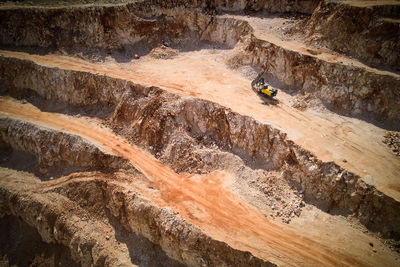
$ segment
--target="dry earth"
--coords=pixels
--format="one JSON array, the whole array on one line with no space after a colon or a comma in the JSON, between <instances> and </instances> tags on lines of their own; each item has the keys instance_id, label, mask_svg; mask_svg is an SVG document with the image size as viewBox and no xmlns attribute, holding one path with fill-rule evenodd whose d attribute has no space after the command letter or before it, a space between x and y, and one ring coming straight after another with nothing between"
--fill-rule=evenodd
<instances>
[{"instance_id":1,"label":"dry earth","mask_svg":"<svg viewBox=\"0 0 400 267\"><path fill-rule=\"evenodd\" d=\"M400 76L397 72L399 31L393 28L399 18L399 2L347 1L309 1L176 1L136 1L82 5L73 1L53 7L47 3L5 3L0 6L0 220L0 265L35 266L216 266L395 266L400 264L400 159L397 155L400 111ZM262 70L266 70L266 79L280 90L275 100L260 98L250 88L251 80ZM341 33L336 30L355 13L362 29L349 25ZM352 49L366 44L376 47L363 50ZM338 46L339 40L348 40L349 46Z\"/></svg>"}]
</instances>

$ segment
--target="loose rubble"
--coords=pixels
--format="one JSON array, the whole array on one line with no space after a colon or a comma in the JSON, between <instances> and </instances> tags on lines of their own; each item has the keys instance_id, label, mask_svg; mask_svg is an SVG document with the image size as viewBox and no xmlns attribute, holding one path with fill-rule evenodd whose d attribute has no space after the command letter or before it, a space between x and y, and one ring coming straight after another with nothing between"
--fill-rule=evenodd
<instances>
[{"instance_id":1,"label":"loose rubble","mask_svg":"<svg viewBox=\"0 0 400 267\"><path fill-rule=\"evenodd\" d=\"M156 59L171 59L177 56L178 54L178 50L174 49L171 48L164 45L162 45L160 46L155 48L150 51L149 56Z\"/></svg>"},{"instance_id":2,"label":"loose rubble","mask_svg":"<svg viewBox=\"0 0 400 267\"><path fill-rule=\"evenodd\" d=\"M383 140L382 142L388 146L394 154L400 157L400 132L394 132L388 131L385 135Z\"/></svg>"}]
</instances>

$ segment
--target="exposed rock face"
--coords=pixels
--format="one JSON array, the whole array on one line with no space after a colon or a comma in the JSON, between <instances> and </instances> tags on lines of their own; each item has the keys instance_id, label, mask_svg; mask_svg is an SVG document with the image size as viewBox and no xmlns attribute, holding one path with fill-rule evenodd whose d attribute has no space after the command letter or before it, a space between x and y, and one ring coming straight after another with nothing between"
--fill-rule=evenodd
<instances>
[{"instance_id":1,"label":"exposed rock face","mask_svg":"<svg viewBox=\"0 0 400 267\"><path fill-rule=\"evenodd\" d=\"M311 40L329 48L356 58L371 65L380 67L393 69L399 71L400 69L400 22L398 21L400 12L399 5L384 5L371 8L352 6L343 4L327 3L322 1L309 20L306 31Z\"/></svg>"},{"instance_id":2,"label":"exposed rock face","mask_svg":"<svg viewBox=\"0 0 400 267\"><path fill-rule=\"evenodd\" d=\"M153 0L154 3L160 6L169 8L178 6L182 6L196 8L202 8L207 10L212 9L219 11L244 11L250 13L265 10L269 12L275 13L296 12L308 14L311 14L321 0L302 0L298 1L284 0L215 0L193 0L189 1L179 0L169 0L165 1L159 0Z\"/></svg>"},{"instance_id":3,"label":"exposed rock face","mask_svg":"<svg viewBox=\"0 0 400 267\"><path fill-rule=\"evenodd\" d=\"M25 222L20 218L13 216L7 216L4 214L0 214L4 216L0 218L0 230L2 234L0 237L0 257L3 266L28 266L32 265L41 266L67 266L76 267L80 266L77 262L72 259L68 248L64 246L53 244L48 244L42 241L41 237L36 229Z\"/></svg>"},{"instance_id":4,"label":"exposed rock face","mask_svg":"<svg viewBox=\"0 0 400 267\"><path fill-rule=\"evenodd\" d=\"M275 85L289 90L312 93L318 97L330 108L341 113L373 119L393 125L399 124L400 105L398 105L400 98L400 78L396 75L377 73L355 66L321 60L316 57L303 55L297 52L286 49L264 40L260 40L252 36L246 36L234 50L238 51L226 62L233 66L248 64L266 69L271 81L275 81Z\"/></svg>"},{"instance_id":5,"label":"exposed rock face","mask_svg":"<svg viewBox=\"0 0 400 267\"><path fill-rule=\"evenodd\" d=\"M35 172L42 176L48 177L55 171L59 173L76 171L81 170L112 170L133 168L127 160L102 151L98 148L87 142L77 136L48 130L35 127L29 123L6 119L0 119L0 142L4 148L10 146L13 150L25 152L35 156L38 160L38 166Z\"/></svg>"},{"instance_id":6,"label":"exposed rock face","mask_svg":"<svg viewBox=\"0 0 400 267\"><path fill-rule=\"evenodd\" d=\"M41 9L28 9L0 10L1 17L0 24L0 45L4 47L11 47L29 48L43 50L63 50L71 52L78 52L89 53L93 51L100 51L108 53L122 53L126 56L133 57L135 53L146 53L164 41L178 47L201 41L209 41L233 47L241 35L251 31L247 23L230 19L217 19L197 12L182 8L178 8L166 10L158 9L143 4L106 7Z\"/></svg>"},{"instance_id":7,"label":"exposed rock face","mask_svg":"<svg viewBox=\"0 0 400 267\"><path fill-rule=\"evenodd\" d=\"M366 184L357 176L344 170L333 163L324 163L318 160L310 153L302 149L286 138L285 134L267 125L258 122L251 118L240 115L211 102L179 97L154 87L145 87L121 80L87 73L54 69L36 65L28 61L3 58L0 62L1 70L6 66L14 66L12 72L9 67L1 82L12 92L23 91L30 88L46 99L67 103L73 106L111 103L115 106L110 123L130 140L148 148L174 167L184 171L188 168L206 167L207 161L200 164L201 152L196 152L198 147L215 147L238 156L249 165L269 170L284 170L284 177L300 190L304 190L306 200L325 210L341 214L352 214L368 227L394 238L399 238L400 207L399 203L377 191L374 187ZM186 165L173 166L180 153L173 153L182 148L191 150L192 161L188 159ZM59 73L63 73L63 79L58 78Z\"/></svg>"}]
</instances>

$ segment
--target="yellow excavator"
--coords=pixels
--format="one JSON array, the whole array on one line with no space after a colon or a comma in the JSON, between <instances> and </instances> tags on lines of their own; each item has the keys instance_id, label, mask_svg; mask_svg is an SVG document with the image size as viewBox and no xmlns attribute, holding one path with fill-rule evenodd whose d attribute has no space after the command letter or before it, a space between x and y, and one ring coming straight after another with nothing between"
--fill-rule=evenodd
<instances>
[{"instance_id":1,"label":"yellow excavator","mask_svg":"<svg viewBox=\"0 0 400 267\"><path fill-rule=\"evenodd\" d=\"M259 94L265 97L271 98L276 96L278 91L277 89L266 83L264 78L262 76L264 75L264 71L263 71L252 81L251 85L253 90Z\"/></svg>"}]
</instances>

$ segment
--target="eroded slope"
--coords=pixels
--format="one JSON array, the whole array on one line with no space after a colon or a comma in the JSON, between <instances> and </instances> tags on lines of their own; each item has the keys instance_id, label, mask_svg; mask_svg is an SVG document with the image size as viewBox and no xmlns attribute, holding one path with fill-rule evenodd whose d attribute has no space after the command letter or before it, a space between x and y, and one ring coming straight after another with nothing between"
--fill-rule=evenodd
<instances>
[{"instance_id":1,"label":"eroded slope","mask_svg":"<svg viewBox=\"0 0 400 267\"><path fill-rule=\"evenodd\" d=\"M285 19L272 16L246 17L242 14L214 16L216 12L232 10L250 12L260 10L295 11L311 14L319 2L289 4L282 0L274 4L259 1L193 1L156 1L122 5L98 5L51 8L1 8L2 48L31 52L0 51L1 93L18 98L0 97L1 166L34 173L38 176L1 168L1 216L6 223L19 216L38 231L42 241L55 243L70 250L72 260L84 265L210 265L258 266L263 265L398 265L398 255L389 249L395 247L400 233L398 174L400 161L379 141L385 130L363 121L338 115L331 111L371 119L375 124L394 129L399 117L398 73L381 70L329 50L285 37L275 27ZM249 88L250 78L260 69L266 70L269 81L283 89L274 101L260 100ZM237 70L228 69L226 63Z\"/></svg>"}]
</instances>

